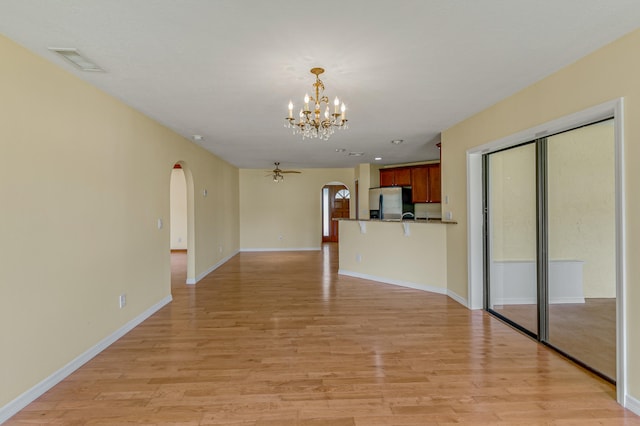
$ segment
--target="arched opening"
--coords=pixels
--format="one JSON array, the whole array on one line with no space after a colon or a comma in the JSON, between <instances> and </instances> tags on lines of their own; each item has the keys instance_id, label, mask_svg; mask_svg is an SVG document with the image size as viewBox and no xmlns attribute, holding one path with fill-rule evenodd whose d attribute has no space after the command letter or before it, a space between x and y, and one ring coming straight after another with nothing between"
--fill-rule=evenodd
<instances>
[{"instance_id":1,"label":"arched opening","mask_svg":"<svg viewBox=\"0 0 640 426\"><path fill-rule=\"evenodd\" d=\"M172 282L191 284L195 283L194 223L193 204L193 181L191 172L184 162L180 161L174 164L171 172L170 187L170 241Z\"/></svg>"},{"instance_id":2,"label":"arched opening","mask_svg":"<svg viewBox=\"0 0 640 426\"><path fill-rule=\"evenodd\" d=\"M322 242L338 242L339 238L338 231L338 222L332 219L346 218L350 218L350 209L351 195L349 189L343 184L333 182L322 187Z\"/></svg>"}]
</instances>

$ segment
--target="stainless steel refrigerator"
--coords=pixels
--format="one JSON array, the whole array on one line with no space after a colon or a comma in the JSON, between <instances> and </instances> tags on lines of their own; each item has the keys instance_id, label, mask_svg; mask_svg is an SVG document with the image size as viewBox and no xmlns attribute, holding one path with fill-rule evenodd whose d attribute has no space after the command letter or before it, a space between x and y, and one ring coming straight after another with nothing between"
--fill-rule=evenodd
<instances>
[{"instance_id":1,"label":"stainless steel refrigerator","mask_svg":"<svg viewBox=\"0 0 640 426\"><path fill-rule=\"evenodd\" d=\"M370 216L373 220L374 218L390 220L388 219L402 219L404 210L410 210L404 206L410 203L411 193L410 188L396 187L383 187L381 188L373 188L369 190L369 202Z\"/></svg>"}]
</instances>

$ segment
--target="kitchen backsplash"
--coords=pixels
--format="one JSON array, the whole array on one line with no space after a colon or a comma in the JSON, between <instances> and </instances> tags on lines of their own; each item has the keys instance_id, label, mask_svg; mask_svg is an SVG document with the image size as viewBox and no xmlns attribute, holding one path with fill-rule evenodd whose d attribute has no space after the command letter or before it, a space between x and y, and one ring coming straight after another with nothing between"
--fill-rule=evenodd
<instances>
[{"instance_id":1,"label":"kitchen backsplash","mask_svg":"<svg viewBox=\"0 0 640 426\"><path fill-rule=\"evenodd\" d=\"M414 203L414 214L417 219L434 218L441 218L441 203Z\"/></svg>"}]
</instances>

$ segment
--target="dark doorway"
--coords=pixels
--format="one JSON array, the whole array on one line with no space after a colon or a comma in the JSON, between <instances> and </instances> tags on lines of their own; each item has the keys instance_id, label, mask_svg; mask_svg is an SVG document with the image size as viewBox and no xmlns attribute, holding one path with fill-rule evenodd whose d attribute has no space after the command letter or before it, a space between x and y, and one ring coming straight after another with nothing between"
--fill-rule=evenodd
<instances>
[{"instance_id":1,"label":"dark doorway","mask_svg":"<svg viewBox=\"0 0 640 426\"><path fill-rule=\"evenodd\" d=\"M338 222L332 219L345 218L349 218L350 212L349 208L350 198L350 193L346 186L342 185L325 185L322 190L322 202L323 210L322 214L323 222L323 233L322 242L338 242Z\"/></svg>"}]
</instances>

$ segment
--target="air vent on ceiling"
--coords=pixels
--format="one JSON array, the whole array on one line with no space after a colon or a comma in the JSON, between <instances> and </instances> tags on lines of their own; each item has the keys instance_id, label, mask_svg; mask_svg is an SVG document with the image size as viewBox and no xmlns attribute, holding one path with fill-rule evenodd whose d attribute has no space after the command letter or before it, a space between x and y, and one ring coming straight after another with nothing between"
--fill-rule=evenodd
<instances>
[{"instance_id":1,"label":"air vent on ceiling","mask_svg":"<svg viewBox=\"0 0 640 426\"><path fill-rule=\"evenodd\" d=\"M81 54L77 49L73 48L61 48L49 47L49 51L50 50L58 54L68 61L81 70L89 72L103 72L105 71L96 64Z\"/></svg>"}]
</instances>

